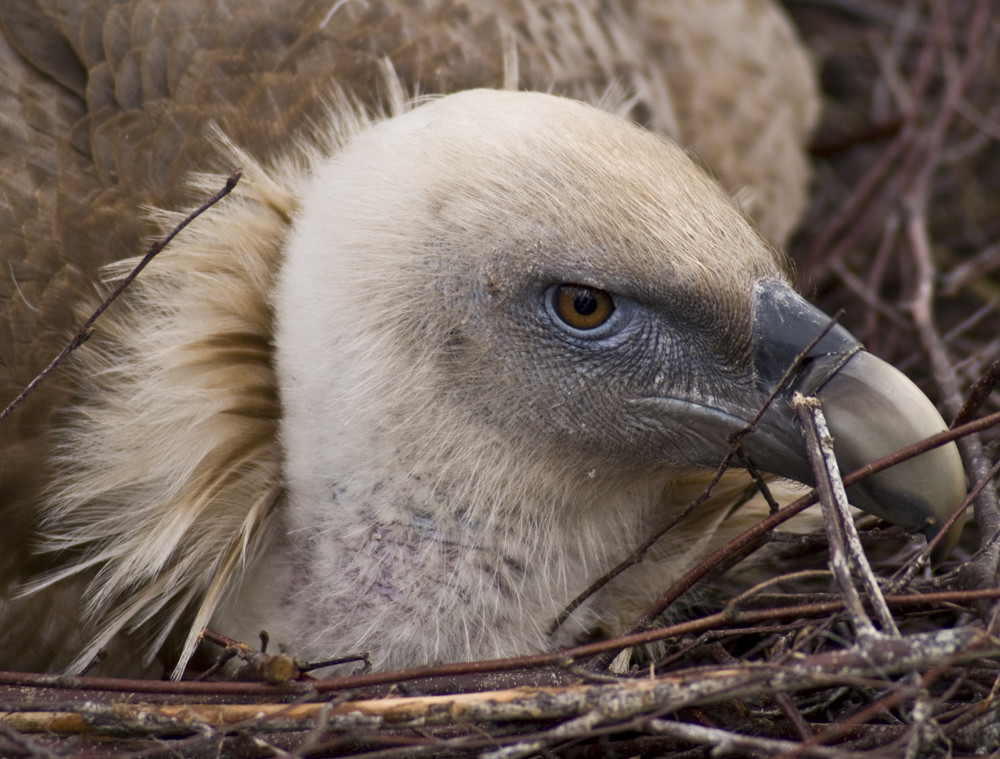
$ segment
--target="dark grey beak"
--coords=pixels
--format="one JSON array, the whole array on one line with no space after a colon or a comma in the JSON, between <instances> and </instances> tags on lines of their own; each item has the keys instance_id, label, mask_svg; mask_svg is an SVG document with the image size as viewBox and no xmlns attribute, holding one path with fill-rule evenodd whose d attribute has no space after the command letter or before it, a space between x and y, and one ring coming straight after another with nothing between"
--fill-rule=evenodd
<instances>
[{"instance_id":1,"label":"dark grey beak","mask_svg":"<svg viewBox=\"0 0 1000 759\"><path fill-rule=\"evenodd\" d=\"M770 393L804 350L806 354L758 425L758 431L744 438L743 449L761 470L811 484L813 479L790 400L795 391L820 398L834 441L834 450L843 475L947 428L931 401L904 374L864 350L860 343L844 328L835 324L816 345L806 352L809 345L831 323L831 318L807 302L782 283L770 281L757 284L754 312L755 366L760 390ZM951 442L878 473L847 489L848 497L855 506L890 522L923 529L929 538L934 536L965 496L965 477L956 445ZM944 539L941 549L947 552L958 536L960 525Z\"/></svg>"}]
</instances>

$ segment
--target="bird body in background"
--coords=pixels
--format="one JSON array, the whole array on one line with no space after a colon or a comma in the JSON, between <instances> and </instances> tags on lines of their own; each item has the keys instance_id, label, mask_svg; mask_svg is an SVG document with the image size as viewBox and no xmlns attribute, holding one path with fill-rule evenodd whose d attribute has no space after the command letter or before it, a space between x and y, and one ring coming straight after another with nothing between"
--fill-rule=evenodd
<instances>
[{"instance_id":1,"label":"bird body in background","mask_svg":"<svg viewBox=\"0 0 1000 759\"><path fill-rule=\"evenodd\" d=\"M645 562L604 588L552 636L550 622L575 595L700 492L728 450L728 437L748 423L828 319L793 292L782 245L803 208L807 173L803 150L817 108L808 59L782 14L768 2L659 3L509 2L342 0L335 3L118 2L0 2L2 250L0 385L10 398L39 371L146 240L176 223L238 165L245 171L236 192L200 217L159 256L100 322L92 340L0 428L0 504L6 523L0 667L78 670L108 646L107 672L152 672L152 656L166 648L179 676L205 624L244 639L262 629L291 653L315 660L369 649L380 667L529 653L620 630L676 577L747 524L746 510L729 515L746 475L727 473L713 497L657 545ZM818 343L744 447L759 469L807 483L810 475L787 402L793 389L820 394L845 466L860 464L944 428L933 406L911 383L837 327ZM856 505L908 525L940 521L962 496L963 478L954 447L944 447L853 489ZM721 181L723 188L667 137L685 146Z\"/></svg>"}]
</instances>

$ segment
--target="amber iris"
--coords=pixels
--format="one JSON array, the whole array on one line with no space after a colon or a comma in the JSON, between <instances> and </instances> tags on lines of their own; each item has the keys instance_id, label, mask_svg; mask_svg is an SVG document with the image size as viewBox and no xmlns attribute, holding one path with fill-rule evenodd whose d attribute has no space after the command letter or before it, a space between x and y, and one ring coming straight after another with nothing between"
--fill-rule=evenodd
<instances>
[{"instance_id":1,"label":"amber iris","mask_svg":"<svg viewBox=\"0 0 1000 759\"><path fill-rule=\"evenodd\" d=\"M599 327L609 319L615 310L615 304L610 294L602 290L574 284L564 284L557 288L553 302L554 309L559 318L572 328L579 330L589 330Z\"/></svg>"}]
</instances>

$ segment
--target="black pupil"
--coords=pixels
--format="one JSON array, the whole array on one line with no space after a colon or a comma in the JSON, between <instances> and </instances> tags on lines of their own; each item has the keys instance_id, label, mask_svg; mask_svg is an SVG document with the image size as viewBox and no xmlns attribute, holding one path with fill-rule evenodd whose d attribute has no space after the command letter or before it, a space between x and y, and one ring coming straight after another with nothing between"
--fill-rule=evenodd
<instances>
[{"instance_id":1,"label":"black pupil","mask_svg":"<svg viewBox=\"0 0 1000 759\"><path fill-rule=\"evenodd\" d=\"M594 313L598 306L598 302L590 290L582 289L577 292L573 302L573 306L577 313L584 316L588 316Z\"/></svg>"}]
</instances>

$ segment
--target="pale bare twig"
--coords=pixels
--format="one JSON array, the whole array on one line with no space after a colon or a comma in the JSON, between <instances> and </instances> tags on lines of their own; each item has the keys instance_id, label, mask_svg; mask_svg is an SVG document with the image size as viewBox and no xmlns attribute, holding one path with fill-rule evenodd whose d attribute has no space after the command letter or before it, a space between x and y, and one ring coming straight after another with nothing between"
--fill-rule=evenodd
<instances>
[{"instance_id":1,"label":"pale bare twig","mask_svg":"<svg viewBox=\"0 0 1000 759\"><path fill-rule=\"evenodd\" d=\"M833 447L833 440L826 423L819 400L796 393L793 399L793 406L802 425L802 431L806 441L806 449L817 485L818 499L822 508L830 546L830 565L861 642L878 634L867 614L855 587L851 567L856 571L874 608L883 634L899 637L899 631L886 604L881 590L864 553L850 509Z\"/></svg>"}]
</instances>

